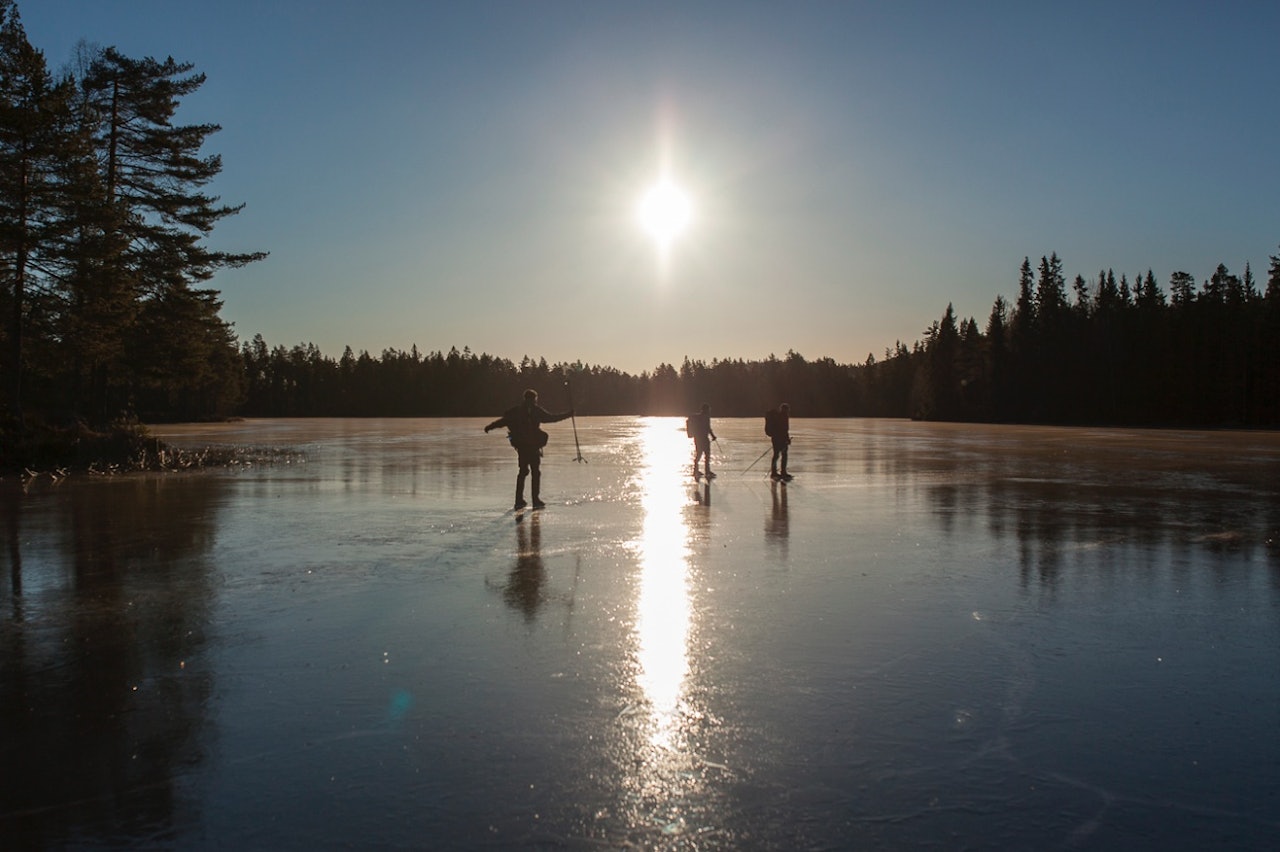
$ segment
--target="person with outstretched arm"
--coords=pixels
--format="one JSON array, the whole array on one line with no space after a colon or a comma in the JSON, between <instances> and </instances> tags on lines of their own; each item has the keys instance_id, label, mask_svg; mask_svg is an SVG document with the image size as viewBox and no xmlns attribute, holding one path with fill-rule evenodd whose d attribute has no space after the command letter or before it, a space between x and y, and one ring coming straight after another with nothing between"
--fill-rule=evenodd
<instances>
[{"instance_id":1,"label":"person with outstretched arm","mask_svg":"<svg viewBox=\"0 0 1280 852\"><path fill-rule=\"evenodd\" d=\"M545 505L540 499L540 465L542 450L548 440L548 434L540 428L540 424L557 422L569 418L573 413L573 409L554 415L538 405L538 393L530 389L525 391L522 403L506 411L503 416L483 427L485 432L505 426L508 430L508 439L517 452L519 469L516 482L516 493L514 507L517 511L528 505L524 499L524 487L526 478L531 477L531 497L533 508L540 509Z\"/></svg>"}]
</instances>

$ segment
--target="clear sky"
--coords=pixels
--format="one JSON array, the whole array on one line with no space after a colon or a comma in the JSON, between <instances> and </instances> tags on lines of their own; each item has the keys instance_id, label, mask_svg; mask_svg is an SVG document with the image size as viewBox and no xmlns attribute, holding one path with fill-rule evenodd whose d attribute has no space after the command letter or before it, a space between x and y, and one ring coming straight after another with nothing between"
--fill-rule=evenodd
<instances>
[{"instance_id":1,"label":"clear sky","mask_svg":"<svg viewBox=\"0 0 1280 852\"><path fill-rule=\"evenodd\" d=\"M1280 2L1253 2L777 2L419 2L415 0L17 0L29 39L57 70L81 39L128 54L192 61L209 79L179 114L179 121L221 123L205 151L224 157L214 192L246 209L220 225L211 244L232 251L271 251L269 259L213 280L242 341L260 332L271 345L313 342L333 358L352 350L464 348L518 360L524 355L607 365L635 373L684 359L760 358L789 351L851 363L918 339L949 303L984 326L996 295L1014 296L1021 259L1059 252L1068 276L1154 272L1162 287L1177 269L1204 279L1220 262L1265 281L1269 256L1280 252ZM663 173L689 196L690 226L663 254L634 217L638 199Z\"/></svg>"}]
</instances>

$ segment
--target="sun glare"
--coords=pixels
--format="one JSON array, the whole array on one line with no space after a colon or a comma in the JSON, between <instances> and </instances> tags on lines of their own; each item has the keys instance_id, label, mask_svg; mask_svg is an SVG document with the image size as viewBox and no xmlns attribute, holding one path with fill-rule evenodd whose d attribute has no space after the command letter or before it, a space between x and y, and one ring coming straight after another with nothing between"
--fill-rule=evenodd
<instances>
[{"instance_id":1,"label":"sun glare","mask_svg":"<svg viewBox=\"0 0 1280 852\"><path fill-rule=\"evenodd\" d=\"M657 242L659 246L665 248L685 231L689 225L692 215L692 207L689 197L678 187L665 181L654 186L645 193L637 206L637 217L640 224Z\"/></svg>"}]
</instances>

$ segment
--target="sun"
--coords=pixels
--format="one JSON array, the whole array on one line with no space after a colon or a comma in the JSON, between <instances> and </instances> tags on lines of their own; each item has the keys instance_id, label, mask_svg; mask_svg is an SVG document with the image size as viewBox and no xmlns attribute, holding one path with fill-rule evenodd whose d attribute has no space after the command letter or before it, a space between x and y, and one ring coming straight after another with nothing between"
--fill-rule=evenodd
<instances>
[{"instance_id":1,"label":"sun","mask_svg":"<svg viewBox=\"0 0 1280 852\"><path fill-rule=\"evenodd\" d=\"M692 218L692 204L688 195L676 185L664 180L651 187L641 198L636 207L637 219L642 228L652 236L661 248L665 249L688 228Z\"/></svg>"}]
</instances>

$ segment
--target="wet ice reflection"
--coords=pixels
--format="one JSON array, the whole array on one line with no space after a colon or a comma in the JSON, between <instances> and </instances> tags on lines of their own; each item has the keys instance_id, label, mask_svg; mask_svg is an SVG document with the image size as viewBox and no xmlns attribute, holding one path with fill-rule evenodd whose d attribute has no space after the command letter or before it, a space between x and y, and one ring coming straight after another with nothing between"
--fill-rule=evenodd
<instances>
[{"instance_id":1,"label":"wet ice reflection","mask_svg":"<svg viewBox=\"0 0 1280 852\"><path fill-rule=\"evenodd\" d=\"M652 730L649 743L661 749L674 746L682 689L689 666L687 646L690 622L690 606L688 588L688 532L683 513L687 493L678 474L688 455L688 440L666 420L648 421L642 436L644 462L637 475L644 515L641 536L637 544L640 566L636 629L636 681L648 705Z\"/></svg>"},{"instance_id":2,"label":"wet ice reflection","mask_svg":"<svg viewBox=\"0 0 1280 852\"><path fill-rule=\"evenodd\" d=\"M544 600L545 571L541 551L541 514L533 512L527 523L516 523L517 547L516 558L502 591L504 599L509 605L523 613L526 622L533 623Z\"/></svg>"},{"instance_id":3,"label":"wet ice reflection","mask_svg":"<svg viewBox=\"0 0 1280 852\"><path fill-rule=\"evenodd\" d=\"M552 435L543 490L552 507L516 520L508 510L513 456L506 442L484 436L482 420L274 422L190 426L226 442L306 447L306 464L0 486L0 800L0 847L363 848L895 849L936 846L1137 848L1274 847L1280 638L1280 439L1273 433L1180 433L852 421L796 421L799 481L786 485L738 473L765 447L757 419L716 421L720 440L739 453L710 487L690 480L691 447L677 419L578 418L586 464L574 463L570 427Z\"/></svg>"},{"instance_id":4,"label":"wet ice reflection","mask_svg":"<svg viewBox=\"0 0 1280 852\"><path fill-rule=\"evenodd\" d=\"M638 536L633 542L637 568L634 628L632 634L632 682L621 685L628 702L619 718L621 739L618 753L620 806L628 830L644 836L655 830L668 837L689 831L691 803L701 800L690 726L701 716L689 706L690 645L694 614L690 593L690 530L686 517L691 501L685 478L689 460L689 441L674 419L644 420L637 440L642 454L633 479L644 515Z\"/></svg>"}]
</instances>

